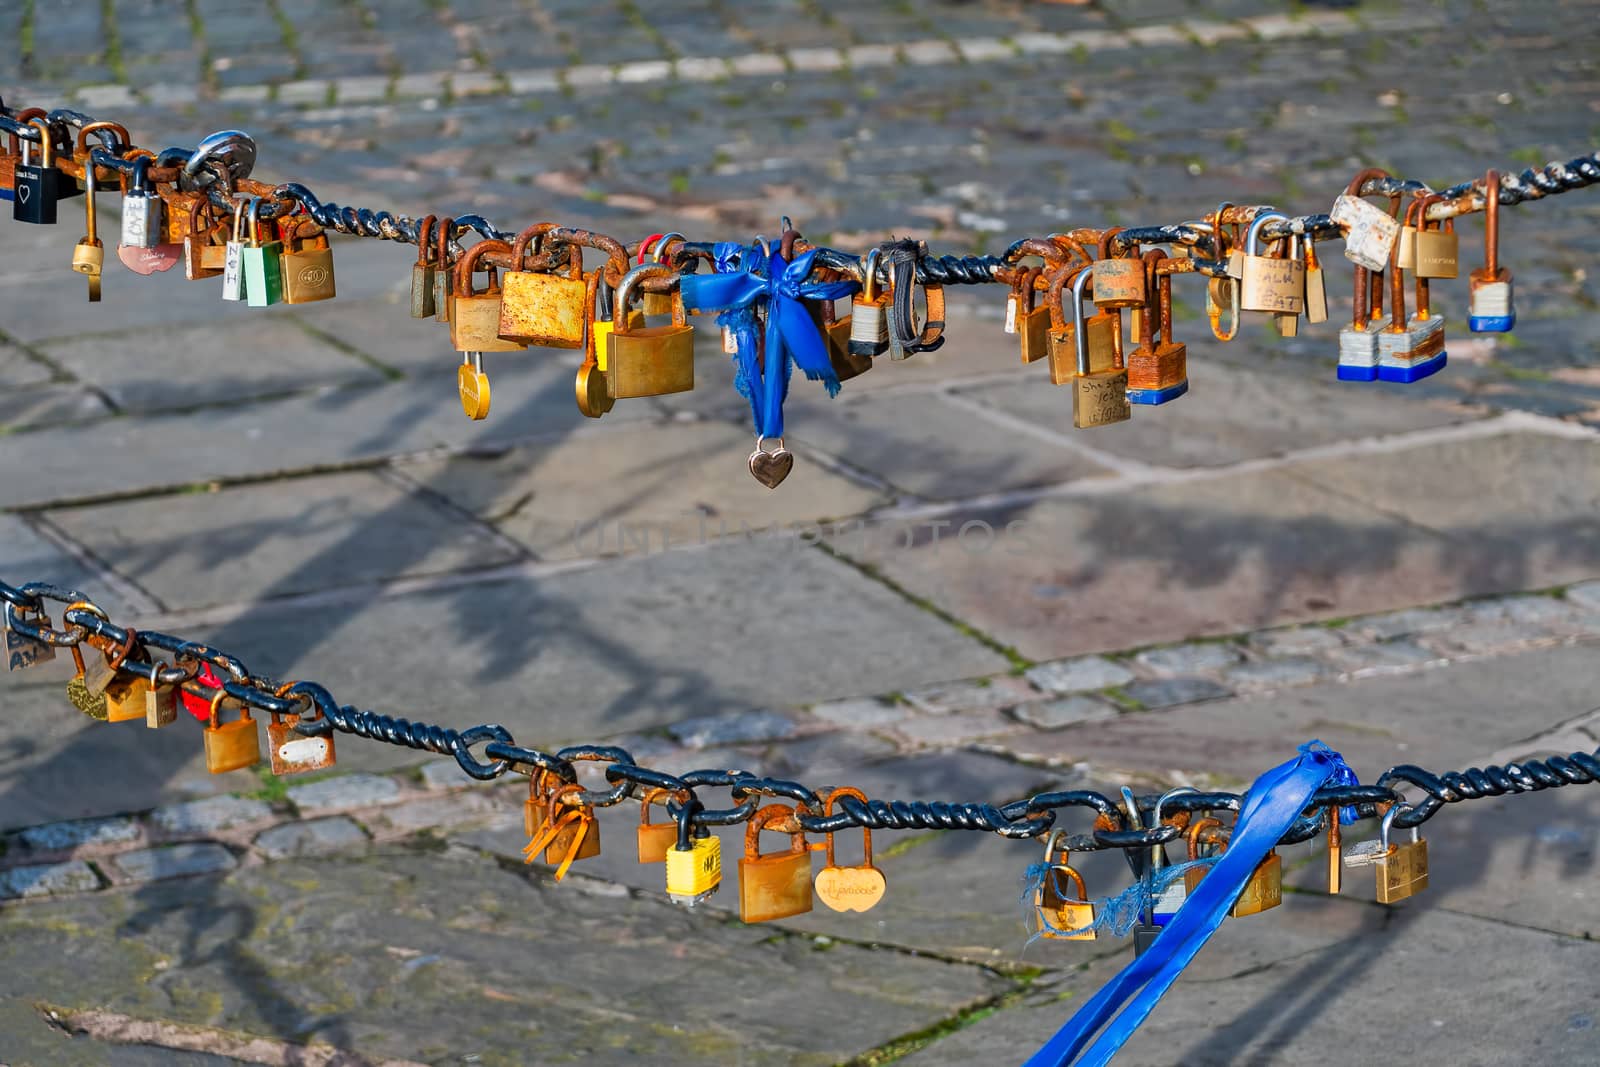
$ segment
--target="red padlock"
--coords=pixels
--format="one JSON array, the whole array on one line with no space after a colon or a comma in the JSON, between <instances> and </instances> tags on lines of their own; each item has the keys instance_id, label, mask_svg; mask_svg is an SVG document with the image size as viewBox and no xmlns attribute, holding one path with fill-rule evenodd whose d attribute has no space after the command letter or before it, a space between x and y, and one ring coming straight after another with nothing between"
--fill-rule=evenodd
<instances>
[{"instance_id":1,"label":"red padlock","mask_svg":"<svg viewBox=\"0 0 1600 1067\"><path fill-rule=\"evenodd\" d=\"M222 687L224 680L216 671L210 663L202 662L193 680L208 690L204 695L195 695L181 688L177 691L183 708L198 720L209 724L212 698L214 691Z\"/></svg>"}]
</instances>

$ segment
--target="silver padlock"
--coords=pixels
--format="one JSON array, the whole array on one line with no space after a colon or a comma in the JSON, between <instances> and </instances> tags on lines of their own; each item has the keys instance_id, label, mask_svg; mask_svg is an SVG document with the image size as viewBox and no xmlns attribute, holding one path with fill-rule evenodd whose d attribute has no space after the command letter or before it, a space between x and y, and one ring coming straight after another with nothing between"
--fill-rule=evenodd
<instances>
[{"instance_id":1,"label":"silver padlock","mask_svg":"<svg viewBox=\"0 0 1600 1067\"><path fill-rule=\"evenodd\" d=\"M123 195L120 243L125 247L154 248L160 243L163 232L163 201L148 188L149 157L135 158L129 187Z\"/></svg>"},{"instance_id":2,"label":"silver padlock","mask_svg":"<svg viewBox=\"0 0 1600 1067\"><path fill-rule=\"evenodd\" d=\"M1417 313L1407 320L1405 316L1404 289L1399 268L1391 267L1391 325L1378 334L1378 380L1408 384L1432 375L1447 364L1443 317L1430 312L1427 297L1427 283L1425 279L1417 278Z\"/></svg>"},{"instance_id":3,"label":"silver padlock","mask_svg":"<svg viewBox=\"0 0 1600 1067\"><path fill-rule=\"evenodd\" d=\"M1380 324L1369 319L1369 273L1365 268L1357 266L1354 271L1355 277L1351 323L1340 329L1337 380L1371 382L1378 378Z\"/></svg>"}]
</instances>

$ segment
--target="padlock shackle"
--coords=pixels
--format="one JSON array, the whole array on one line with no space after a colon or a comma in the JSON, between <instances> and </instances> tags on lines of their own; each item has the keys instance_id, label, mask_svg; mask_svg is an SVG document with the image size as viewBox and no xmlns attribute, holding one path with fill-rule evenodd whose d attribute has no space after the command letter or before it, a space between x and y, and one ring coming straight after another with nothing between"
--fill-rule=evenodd
<instances>
[{"instance_id":1,"label":"padlock shackle","mask_svg":"<svg viewBox=\"0 0 1600 1067\"><path fill-rule=\"evenodd\" d=\"M1087 896L1086 885L1081 875L1069 865L1064 864L1052 864L1045 872L1044 878L1053 878L1059 875L1065 875L1071 884L1077 895L1073 898L1061 893L1059 887L1055 887L1055 892L1063 904L1084 904L1089 903Z\"/></svg>"},{"instance_id":2,"label":"padlock shackle","mask_svg":"<svg viewBox=\"0 0 1600 1067\"><path fill-rule=\"evenodd\" d=\"M89 154L87 139L90 134L108 131L117 135L115 143L107 143L106 138L100 137L103 145L112 151L125 150L131 145L131 138L126 127L113 121L103 120L88 123L80 128L76 137L74 157L83 157Z\"/></svg>"},{"instance_id":3,"label":"padlock shackle","mask_svg":"<svg viewBox=\"0 0 1600 1067\"><path fill-rule=\"evenodd\" d=\"M1485 194L1485 271L1487 280L1493 282L1499 274L1498 249L1499 239L1500 177L1498 170L1491 169L1486 172L1484 182Z\"/></svg>"},{"instance_id":4,"label":"padlock shackle","mask_svg":"<svg viewBox=\"0 0 1600 1067\"><path fill-rule=\"evenodd\" d=\"M878 278L877 274L878 264L881 258L881 250L875 246L863 256L860 262L862 293L865 302L875 302L878 298Z\"/></svg>"},{"instance_id":5,"label":"padlock shackle","mask_svg":"<svg viewBox=\"0 0 1600 1067\"><path fill-rule=\"evenodd\" d=\"M747 824L745 836L745 851L747 859L761 858L759 847L759 834L768 824L782 820L794 820L798 809L782 804L774 804L758 809ZM791 840L790 848L786 852L767 854L774 856L782 856L804 854L807 850L803 831L796 820L794 831L777 830L772 832L787 833Z\"/></svg>"},{"instance_id":6,"label":"padlock shackle","mask_svg":"<svg viewBox=\"0 0 1600 1067\"><path fill-rule=\"evenodd\" d=\"M868 798L861 790L851 787L840 787L831 791L824 800L823 811L824 818L831 816L833 803L842 796L851 796L866 805ZM862 826L864 857L862 866L869 867L873 866L873 857L870 828ZM835 857L835 832L826 834L825 854L827 867L836 866Z\"/></svg>"},{"instance_id":7,"label":"padlock shackle","mask_svg":"<svg viewBox=\"0 0 1600 1067\"><path fill-rule=\"evenodd\" d=\"M486 255L492 252L509 253L511 248L503 240L480 240L466 252L456 266L453 282L455 294L458 298L485 295L492 295L495 290L492 283L486 285L485 292L481 294L473 292L471 285L471 279L479 261Z\"/></svg>"},{"instance_id":8,"label":"padlock shackle","mask_svg":"<svg viewBox=\"0 0 1600 1067\"><path fill-rule=\"evenodd\" d=\"M1072 293L1074 343L1076 364L1079 375L1086 377L1090 374L1090 357L1087 333L1087 318L1084 312L1084 297L1085 289L1092 280L1093 271L1085 269L1079 273L1073 282Z\"/></svg>"},{"instance_id":9,"label":"padlock shackle","mask_svg":"<svg viewBox=\"0 0 1600 1067\"><path fill-rule=\"evenodd\" d=\"M669 257L671 253L669 246L673 241L684 243L687 239L685 235L679 232L674 231L657 236L654 245L654 262L671 266Z\"/></svg>"},{"instance_id":10,"label":"padlock shackle","mask_svg":"<svg viewBox=\"0 0 1600 1067\"><path fill-rule=\"evenodd\" d=\"M1220 819L1207 815L1193 821L1187 833L1187 852L1189 861L1195 861L1201 858L1199 854L1200 838L1205 831L1219 828L1223 825Z\"/></svg>"},{"instance_id":11,"label":"padlock shackle","mask_svg":"<svg viewBox=\"0 0 1600 1067\"><path fill-rule=\"evenodd\" d=\"M416 264L420 267L426 268L430 265L428 256L431 250L430 243L430 236L437 216L430 214L419 219L417 225L416 242L418 251Z\"/></svg>"},{"instance_id":12,"label":"padlock shackle","mask_svg":"<svg viewBox=\"0 0 1600 1067\"><path fill-rule=\"evenodd\" d=\"M1160 285L1156 280L1156 267L1168 257L1162 249L1153 249L1142 256L1145 273L1145 302L1139 310L1139 328L1134 339L1136 345L1143 350L1153 347L1158 334L1163 342L1168 341L1166 325L1161 316Z\"/></svg>"},{"instance_id":13,"label":"padlock shackle","mask_svg":"<svg viewBox=\"0 0 1600 1067\"><path fill-rule=\"evenodd\" d=\"M622 326L615 332L626 333L627 318L634 291L645 277L665 277L678 278L677 272L665 264L648 262L629 269L623 277L614 297L613 320ZM672 288L673 320L674 325L686 325L686 316L676 283Z\"/></svg>"},{"instance_id":14,"label":"padlock shackle","mask_svg":"<svg viewBox=\"0 0 1600 1067\"><path fill-rule=\"evenodd\" d=\"M1245 252L1247 256L1257 257L1263 255L1259 249L1259 237L1260 231L1267 222L1277 220L1288 221L1288 216L1274 208L1257 214L1252 220L1246 232L1245 246Z\"/></svg>"},{"instance_id":15,"label":"padlock shackle","mask_svg":"<svg viewBox=\"0 0 1600 1067\"><path fill-rule=\"evenodd\" d=\"M1111 251L1111 244L1116 235L1120 234L1124 228L1119 226L1113 226L1103 231L1099 237L1097 247L1100 259L1119 258ZM1132 249L1137 253L1137 245L1132 245Z\"/></svg>"},{"instance_id":16,"label":"padlock shackle","mask_svg":"<svg viewBox=\"0 0 1600 1067\"><path fill-rule=\"evenodd\" d=\"M517 234L511 250L512 270L519 271L528 269L524 265L530 243L535 241L534 250L536 254L542 244L542 238L551 231L560 228L560 224L552 222L540 222L529 226ZM581 254L576 254L579 269L581 272Z\"/></svg>"},{"instance_id":17,"label":"padlock shackle","mask_svg":"<svg viewBox=\"0 0 1600 1067\"><path fill-rule=\"evenodd\" d=\"M55 164L55 155L53 133L49 122L42 118L28 120L28 124L40 130L40 161L31 165L48 168L53 168ZM23 141L23 160L27 159L29 142Z\"/></svg>"}]
</instances>

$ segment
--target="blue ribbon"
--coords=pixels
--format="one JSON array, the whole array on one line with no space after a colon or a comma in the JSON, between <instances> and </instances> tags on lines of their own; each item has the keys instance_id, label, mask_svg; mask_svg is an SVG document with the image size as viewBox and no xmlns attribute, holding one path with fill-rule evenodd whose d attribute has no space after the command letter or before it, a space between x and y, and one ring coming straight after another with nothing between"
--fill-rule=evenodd
<instances>
[{"instance_id":1,"label":"blue ribbon","mask_svg":"<svg viewBox=\"0 0 1600 1067\"><path fill-rule=\"evenodd\" d=\"M1135 958L1074 1015L1023 1067L1063 1067L1076 1061L1079 1067L1103 1067L1122 1047L1224 919L1259 864L1305 808L1317 789L1346 766L1340 755L1315 740L1299 747L1299 757L1263 773L1248 790L1225 852L1144 955ZM1105 1030L1086 1052L1084 1047L1103 1026Z\"/></svg>"},{"instance_id":2,"label":"blue ribbon","mask_svg":"<svg viewBox=\"0 0 1600 1067\"><path fill-rule=\"evenodd\" d=\"M789 263L777 252L766 255L759 248L721 242L714 247L715 274L683 276L680 289L687 311L719 311L717 323L729 329L735 340L735 385L739 393L751 401L756 434L773 438L783 436L783 408L792 367L797 365L809 380L821 380L831 398L841 388L818 327L804 304L804 300L832 300L851 294L858 288L855 282L807 283L817 252L812 249ZM761 360L758 330L761 309L765 311L765 358Z\"/></svg>"}]
</instances>

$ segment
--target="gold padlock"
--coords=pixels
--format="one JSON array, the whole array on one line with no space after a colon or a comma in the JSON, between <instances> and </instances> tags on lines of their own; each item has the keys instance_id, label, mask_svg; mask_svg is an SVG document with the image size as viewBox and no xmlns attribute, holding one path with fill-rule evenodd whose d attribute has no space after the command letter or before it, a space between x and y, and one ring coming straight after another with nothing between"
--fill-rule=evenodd
<instances>
[{"instance_id":1,"label":"gold padlock","mask_svg":"<svg viewBox=\"0 0 1600 1067\"><path fill-rule=\"evenodd\" d=\"M185 274L190 281L222 275L226 259L226 226L217 222L212 213L209 200L200 197L191 204L188 211L188 234L183 238Z\"/></svg>"},{"instance_id":2,"label":"gold padlock","mask_svg":"<svg viewBox=\"0 0 1600 1067\"><path fill-rule=\"evenodd\" d=\"M1069 322L1064 310L1064 289L1069 280L1075 285L1090 278L1090 267L1070 264L1059 268L1052 276L1046 299L1051 325L1049 340L1049 364L1052 384L1066 385L1078 377L1076 342L1078 333L1077 316ZM1120 314L1116 312L1096 312L1084 325L1089 345L1091 373L1101 373L1114 368L1116 353L1116 329Z\"/></svg>"},{"instance_id":3,"label":"gold padlock","mask_svg":"<svg viewBox=\"0 0 1600 1067\"><path fill-rule=\"evenodd\" d=\"M1051 324L1050 308L1037 300L1037 286L1046 268L1032 267L1022 270L1016 286L1008 298L1008 315L1014 315L1014 332L1018 335L1022 363L1027 364L1049 356L1049 336Z\"/></svg>"},{"instance_id":4,"label":"gold padlock","mask_svg":"<svg viewBox=\"0 0 1600 1067\"><path fill-rule=\"evenodd\" d=\"M333 255L328 238L323 228L310 218L287 218L280 222L280 237L283 247L280 257L284 299L286 303L297 304L333 299L336 295Z\"/></svg>"},{"instance_id":5,"label":"gold padlock","mask_svg":"<svg viewBox=\"0 0 1600 1067\"><path fill-rule=\"evenodd\" d=\"M796 820L797 809L781 804L774 804L759 809L747 824L744 855L739 862L740 892L740 919L746 923L769 921L810 912L813 906L810 851ZM786 852L764 855L760 854L759 833L769 825L780 821L795 828L777 830L791 835L791 846Z\"/></svg>"},{"instance_id":6,"label":"gold padlock","mask_svg":"<svg viewBox=\"0 0 1600 1067\"><path fill-rule=\"evenodd\" d=\"M613 329L608 339L609 348L606 363L607 391L612 398L652 396L691 390L694 385L694 360L693 327L688 325L680 291L675 285L672 292L672 324L641 328ZM618 289L615 304L616 315L626 317L635 290L646 276L677 278L676 273L664 265L648 263L630 269Z\"/></svg>"},{"instance_id":7,"label":"gold padlock","mask_svg":"<svg viewBox=\"0 0 1600 1067\"><path fill-rule=\"evenodd\" d=\"M1034 904L1038 914L1040 936L1048 939L1090 941L1097 939L1094 905L1087 898L1086 887L1081 875L1068 864L1070 853L1062 843L1066 832L1058 830L1052 833L1045 847L1046 864L1042 879L1034 894ZM1076 895L1068 898L1061 883L1063 877L1070 883Z\"/></svg>"},{"instance_id":8,"label":"gold padlock","mask_svg":"<svg viewBox=\"0 0 1600 1067\"><path fill-rule=\"evenodd\" d=\"M1395 903L1429 888L1429 875L1427 845L1415 828L1411 828L1411 841L1395 844L1389 842L1391 826L1400 809L1396 803L1384 815L1380 828L1381 853L1376 860L1376 896L1378 901L1386 904Z\"/></svg>"},{"instance_id":9,"label":"gold padlock","mask_svg":"<svg viewBox=\"0 0 1600 1067\"><path fill-rule=\"evenodd\" d=\"M886 890L886 880L882 871L874 866L870 829L863 827L863 863L852 866L840 866L835 859L835 833L827 833L825 851L826 861L823 869L817 873L814 882L816 895L830 909L840 912L851 911L866 912L880 902ZM833 806L841 796L851 796L865 804L868 797L858 789L845 787L832 790L824 800L824 816L831 815Z\"/></svg>"},{"instance_id":10,"label":"gold padlock","mask_svg":"<svg viewBox=\"0 0 1600 1067\"><path fill-rule=\"evenodd\" d=\"M1435 222L1435 229L1428 229L1426 215L1428 207L1435 203L1442 202L1444 198L1436 195L1420 199L1418 210L1418 227L1415 246L1415 272L1417 277L1427 279L1455 279L1459 272L1459 244L1452 219Z\"/></svg>"},{"instance_id":11,"label":"gold padlock","mask_svg":"<svg viewBox=\"0 0 1600 1067\"><path fill-rule=\"evenodd\" d=\"M1256 867L1229 911L1229 915L1236 918L1255 914L1279 906L1282 901L1282 858L1272 849ZM1189 828L1189 859L1199 860L1199 846L1203 838L1206 843L1220 845L1225 851L1229 833L1220 829L1220 820L1208 817L1195 820ZM1209 871L1205 868L1194 868L1185 872L1186 890L1192 894Z\"/></svg>"},{"instance_id":12,"label":"gold padlock","mask_svg":"<svg viewBox=\"0 0 1600 1067\"><path fill-rule=\"evenodd\" d=\"M530 268L528 261L531 246L535 256L541 251L538 242L558 227L556 223L537 223L519 232L511 252L514 269L506 273L497 330L499 337L524 344L571 349L583 348L587 321L586 304L586 286L582 272L582 255L577 247L569 247L570 267L566 276ZM548 263L553 256L547 250L542 257Z\"/></svg>"},{"instance_id":13,"label":"gold padlock","mask_svg":"<svg viewBox=\"0 0 1600 1067\"><path fill-rule=\"evenodd\" d=\"M658 802L664 805L673 795L669 790L662 788L652 788L641 797L640 823L637 831L638 851L638 862L642 864L666 862L668 850L677 844L679 828L676 822L650 823L650 810L652 803Z\"/></svg>"},{"instance_id":14,"label":"gold padlock","mask_svg":"<svg viewBox=\"0 0 1600 1067\"><path fill-rule=\"evenodd\" d=\"M110 659L109 664L114 673L105 690L107 722L142 720L146 719L146 698L150 683L145 677L123 673L121 669L136 643L135 630L128 628L124 641Z\"/></svg>"},{"instance_id":15,"label":"gold padlock","mask_svg":"<svg viewBox=\"0 0 1600 1067\"><path fill-rule=\"evenodd\" d=\"M610 333L614 324L608 314L603 318L597 313L588 331L584 360L576 375L575 388L577 406L585 417L600 418L615 405L608 391L607 378L598 356L608 347ZM605 286L602 268L594 271L586 279L587 291L586 306L594 309L601 289Z\"/></svg>"},{"instance_id":16,"label":"gold padlock","mask_svg":"<svg viewBox=\"0 0 1600 1067\"><path fill-rule=\"evenodd\" d=\"M560 810L570 798L582 792L582 787L574 782L557 787L551 792L544 811L544 821L537 834L524 849L525 861L530 863L542 849L545 862L557 867L554 878L561 881L572 862L600 855L601 849L598 822L591 807L574 801L564 812Z\"/></svg>"},{"instance_id":17,"label":"gold padlock","mask_svg":"<svg viewBox=\"0 0 1600 1067\"><path fill-rule=\"evenodd\" d=\"M211 700L209 720L203 732L205 761L208 771L215 775L253 766L260 761L260 742L257 728L248 708L236 699L229 696L224 688L219 688ZM241 718L228 723L219 723L220 708L225 701L231 701L240 708Z\"/></svg>"},{"instance_id":18,"label":"gold padlock","mask_svg":"<svg viewBox=\"0 0 1600 1067\"><path fill-rule=\"evenodd\" d=\"M1072 379L1073 395L1073 425L1078 428L1092 428L1129 420L1132 414L1127 394L1128 373L1123 364L1117 341L1120 312L1111 312L1114 321L1111 325L1112 368L1099 372L1093 371L1094 356L1090 322L1084 318L1084 292L1090 273L1084 270L1073 282L1074 351L1078 374Z\"/></svg>"},{"instance_id":19,"label":"gold padlock","mask_svg":"<svg viewBox=\"0 0 1600 1067\"><path fill-rule=\"evenodd\" d=\"M450 312L450 329L453 348L459 352L518 351L525 347L517 342L500 339L499 334L502 293L495 281L494 267L488 267L489 277L485 290L480 293L472 289L472 277L480 260L490 252L509 253L511 248L502 241L486 240L476 244L463 256L455 268L453 289L454 299Z\"/></svg>"}]
</instances>

